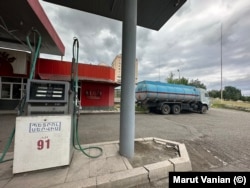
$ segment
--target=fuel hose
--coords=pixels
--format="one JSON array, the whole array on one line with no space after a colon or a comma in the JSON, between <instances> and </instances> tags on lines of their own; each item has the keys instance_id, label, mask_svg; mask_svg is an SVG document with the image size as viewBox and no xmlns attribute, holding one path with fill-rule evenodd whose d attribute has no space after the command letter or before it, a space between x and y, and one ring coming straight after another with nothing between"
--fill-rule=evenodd
<instances>
[{"instance_id":1,"label":"fuel hose","mask_svg":"<svg viewBox=\"0 0 250 188\"><path fill-rule=\"evenodd\" d=\"M74 36L73 43L73 54L71 72L71 89L73 92L74 97L73 102L73 113L72 117L73 129L73 147L77 150L81 151L82 153L90 158L96 158L100 157L103 153L103 152L102 148L94 146L92 146L84 148L80 145L78 127L79 118L78 91L78 66L79 46L79 42L77 38L75 37ZM88 152L87 154L87 150L91 150L89 149L94 149L99 151L100 152L96 155L90 155Z\"/></svg>"},{"instance_id":2,"label":"fuel hose","mask_svg":"<svg viewBox=\"0 0 250 188\"><path fill-rule=\"evenodd\" d=\"M26 39L27 43L31 51L32 59L32 63L29 77L31 80L34 76L35 69L38 56L39 56L42 39L41 35L40 34L36 29L33 29L27 34ZM9 149L14 138L15 132L15 127L14 127L8 140L4 148L4 150L0 158L0 163L1 163L13 160L14 159L8 159L4 160L5 156L7 153ZM22 115L26 101L26 96L24 96L20 101L19 106L18 104L18 109L19 113L18 114L19 116ZM36 34L38 37L38 41L34 49L32 46L30 40L30 36L33 32L35 38Z\"/></svg>"}]
</instances>

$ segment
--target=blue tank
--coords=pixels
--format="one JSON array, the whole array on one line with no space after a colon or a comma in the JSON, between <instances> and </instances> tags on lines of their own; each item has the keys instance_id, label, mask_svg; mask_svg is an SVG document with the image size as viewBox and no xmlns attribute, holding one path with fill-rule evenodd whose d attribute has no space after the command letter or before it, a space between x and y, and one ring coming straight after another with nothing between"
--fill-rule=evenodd
<instances>
[{"instance_id":1,"label":"blue tank","mask_svg":"<svg viewBox=\"0 0 250 188\"><path fill-rule=\"evenodd\" d=\"M141 102L146 101L159 101L178 102L196 102L200 100L200 90L195 87L177 84L173 84L165 83L157 81L143 81L139 82L136 88L136 100Z\"/></svg>"}]
</instances>

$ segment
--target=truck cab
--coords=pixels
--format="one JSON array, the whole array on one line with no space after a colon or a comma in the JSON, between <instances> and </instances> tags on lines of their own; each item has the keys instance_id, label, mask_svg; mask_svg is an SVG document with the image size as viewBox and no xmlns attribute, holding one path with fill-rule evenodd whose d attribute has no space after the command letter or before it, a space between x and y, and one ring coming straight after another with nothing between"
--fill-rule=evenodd
<instances>
[{"instance_id":1,"label":"truck cab","mask_svg":"<svg viewBox=\"0 0 250 188\"><path fill-rule=\"evenodd\" d=\"M201 113L207 113L205 112L209 109L210 105L209 95L207 91L205 89L199 88L198 89L200 92L200 101L202 104Z\"/></svg>"}]
</instances>

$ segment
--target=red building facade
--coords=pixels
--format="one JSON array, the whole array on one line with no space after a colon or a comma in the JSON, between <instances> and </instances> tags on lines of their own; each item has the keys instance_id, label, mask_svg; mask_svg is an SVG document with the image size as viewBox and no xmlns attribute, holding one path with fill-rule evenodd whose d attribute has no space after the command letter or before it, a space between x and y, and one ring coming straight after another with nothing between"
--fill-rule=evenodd
<instances>
[{"instance_id":1,"label":"red building facade","mask_svg":"<svg viewBox=\"0 0 250 188\"><path fill-rule=\"evenodd\" d=\"M79 63L78 65L79 93L79 97L80 103L83 109L91 109L110 108L114 106L114 87L118 86L115 82L115 71L113 68L106 66L83 64ZM71 70L71 62L59 61L44 59L39 59L37 63L36 76L41 79L54 80L70 80Z\"/></svg>"},{"instance_id":2,"label":"red building facade","mask_svg":"<svg viewBox=\"0 0 250 188\"><path fill-rule=\"evenodd\" d=\"M78 96L82 109L94 110L103 109L109 109L113 108L114 104L114 88L119 85L115 81L115 70L111 67L106 66L85 64L79 63L78 66L78 79L79 81ZM29 58L25 58L25 60L22 59L22 70L16 70L20 65L13 66L12 63L2 63L7 60L2 59L0 63L0 110L14 110L23 96L25 91L26 87L27 80L29 76L29 66L30 68ZM70 81L71 75L71 62L53 60L45 59L38 59L36 66L35 79L50 80ZM8 67L8 70L4 68L4 67ZM14 61L18 60L18 56L16 59ZM10 57L14 57L12 54Z\"/></svg>"}]
</instances>

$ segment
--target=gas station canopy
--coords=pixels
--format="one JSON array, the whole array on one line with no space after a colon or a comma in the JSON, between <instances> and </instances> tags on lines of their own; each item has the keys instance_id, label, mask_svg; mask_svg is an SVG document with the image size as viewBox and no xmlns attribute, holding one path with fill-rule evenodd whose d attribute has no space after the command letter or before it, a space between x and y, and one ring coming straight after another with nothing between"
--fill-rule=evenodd
<instances>
[{"instance_id":1,"label":"gas station canopy","mask_svg":"<svg viewBox=\"0 0 250 188\"><path fill-rule=\"evenodd\" d=\"M155 30L159 30L168 20L187 0L138 0L137 21L137 25L147 28ZM64 6L83 11L106 17L117 20L123 21L124 5L124 0L43 0L45 1Z\"/></svg>"},{"instance_id":2,"label":"gas station canopy","mask_svg":"<svg viewBox=\"0 0 250 188\"><path fill-rule=\"evenodd\" d=\"M0 1L0 47L28 51L30 50L26 44L26 36L32 28L37 29L40 33L42 37L42 45L40 51L42 53L57 55L64 55L65 52L65 48L62 42L45 13L38 0L13 0L3 1ZM168 20L187 0L138 0L138 4L137 25L154 30L159 30ZM80 0L43 0L45 1L83 11L117 20L123 21L124 5L124 0L90 0L86 1Z\"/></svg>"},{"instance_id":3,"label":"gas station canopy","mask_svg":"<svg viewBox=\"0 0 250 188\"><path fill-rule=\"evenodd\" d=\"M30 50L27 45L26 38L27 34L31 31L32 28L36 29L42 36L42 45L40 51L42 53L57 55L63 56L65 52L65 48L62 42L57 33L53 27L45 13L38 0L1 0L0 3L0 47L27 51L31 51ZM31 43L34 43L32 38Z\"/></svg>"},{"instance_id":4,"label":"gas station canopy","mask_svg":"<svg viewBox=\"0 0 250 188\"><path fill-rule=\"evenodd\" d=\"M187 0L84 0L43 0L45 1L64 6L98 15L121 21L123 22L122 27L122 72L121 99L120 126L119 153L125 157L132 158L134 155L135 122L135 104L133 99L135 98L134 85L135 67L134 63L136 58L136 25L155 30L159 30L171 17Z\"/></svg>"}]
</instances>

